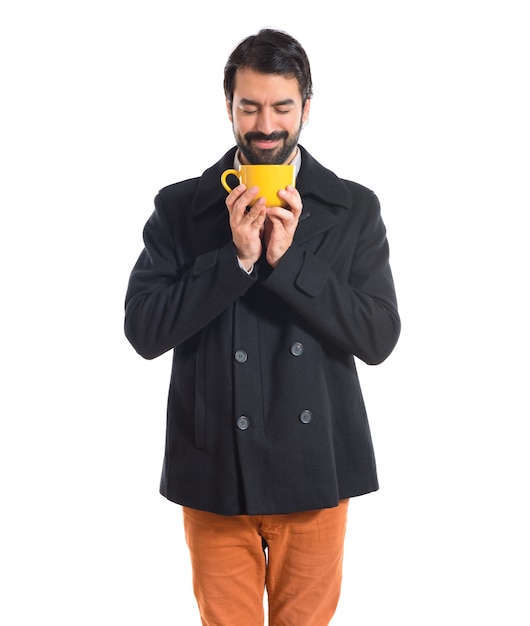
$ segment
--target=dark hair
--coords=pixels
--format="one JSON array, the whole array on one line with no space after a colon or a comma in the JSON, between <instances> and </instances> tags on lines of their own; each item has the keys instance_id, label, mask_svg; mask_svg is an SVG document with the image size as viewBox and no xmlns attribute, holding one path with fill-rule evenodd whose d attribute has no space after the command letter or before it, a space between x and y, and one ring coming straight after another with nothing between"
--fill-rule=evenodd
<instances>
[{"instance_id":1,"label":"dark hair","mask_svg":"<svg viewBox=\"0 0 530 626\"><path fill-rule=\"evenodd\" d=\"M236 72L240 69L249 68L257 72L265 74L277 74L287 77L293 77L297 79L302 97L302 106L313 95L311 74L309 60L304 50L298 41L285 32L269 29L261 29L258 34L247 37L232 52L225 66L224 75L224 89L227 100L231 103L233 99Z\"/></svg>"}]
</instances>

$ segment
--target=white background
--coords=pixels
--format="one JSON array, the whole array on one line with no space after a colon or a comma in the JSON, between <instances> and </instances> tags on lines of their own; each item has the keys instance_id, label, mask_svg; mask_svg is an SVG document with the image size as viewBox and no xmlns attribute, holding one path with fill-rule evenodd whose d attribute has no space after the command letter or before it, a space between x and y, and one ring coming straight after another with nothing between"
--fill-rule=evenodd
<instances>
[{"instance_id":1,"label":"white background","mask_svg":"<svg viewBox=\"0 0 530 626\"><path fill-rule=\"evenodd\" d=\"M242 38L267 25L288 30L304 44L312 64L315 93L310 120L301 141L324 165L375 190L382 203L403 324L401 340L389 360L375 368L359 366L378 459L381 491L350 502L343 596L332 626L528 626L530 575L528 332L530 84L530 23L523 0L326 1L312 8L305 3L202 2L99 0L90 2L19 0L0 4L1 209L0 356L2 363L0 410L0 623L6 626L150 626L198 623L179 508L157 494L163 452L169 354L149 363L139 358L123 336L123 302L129 273L142 247L141 232L160 187L199 174L234 143L222 92L223 66L230 51Z\"/></svg>"}]
</instances>

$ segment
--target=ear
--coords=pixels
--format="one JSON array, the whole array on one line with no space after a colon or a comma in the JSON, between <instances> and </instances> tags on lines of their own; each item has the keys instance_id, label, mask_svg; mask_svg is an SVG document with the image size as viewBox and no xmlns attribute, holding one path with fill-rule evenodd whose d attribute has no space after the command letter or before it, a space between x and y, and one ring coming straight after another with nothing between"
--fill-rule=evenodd
<instances>
[{"instance_id":1,"label":"ear","mask_svg":"<svg viewBox=\"0 0 530 626\"><path fill-rule=\"evenodd\" d=\"M303 110L302 117L302 123L304 124L308 121L310 109L311 101L312 100L308 98L305 103Z\"/></svg>"},{"instance_id":2,"label":"ear","mask_svg":"<svg viewBox=\"0 0 530 626\"><path fill-rule=\"evenodd\" d=\"M226 106L229 118L232 123L233 121L232 108L232 104L227 98L226 100Z\"/></svg>"}]
</instances>

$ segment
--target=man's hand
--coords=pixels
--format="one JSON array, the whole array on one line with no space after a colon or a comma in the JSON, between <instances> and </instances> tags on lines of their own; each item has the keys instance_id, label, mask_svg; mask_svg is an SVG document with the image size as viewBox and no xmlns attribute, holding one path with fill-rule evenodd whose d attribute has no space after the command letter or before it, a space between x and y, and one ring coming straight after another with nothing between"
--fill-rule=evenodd
<instances>
[{"instance_id":1,"label":"man's hand","mask_svg":"<svg viewBox=\"0 0 530 626\"><path fill-rule=\"evenodd\" d=\"M271 207L266 209L267 218L265 224L263 235L263 242L266 248L266 258L268 263L274 268L276 267L283 256L292 243L302 210L302 202L298 192L293 186L289 186L284 190L280 190L278 193L286 202L289 208Z\"/></svg>"},{"instance_id":2,"label":"man's hand","mask_svg":"<svg viewBox=\"0 0 530 626\"><path fill-rule=\"evenodd\" d=\"M266 216L265 199L260 197L251 208L247 208L256 197L259 191L257 187L247 189L245 185L240 184L227 196L226 205L229 212L229 221L233 240L239 260L248 271L259 259L262 252L262 245L261 236Z\"/></svg>"}]
</instances>

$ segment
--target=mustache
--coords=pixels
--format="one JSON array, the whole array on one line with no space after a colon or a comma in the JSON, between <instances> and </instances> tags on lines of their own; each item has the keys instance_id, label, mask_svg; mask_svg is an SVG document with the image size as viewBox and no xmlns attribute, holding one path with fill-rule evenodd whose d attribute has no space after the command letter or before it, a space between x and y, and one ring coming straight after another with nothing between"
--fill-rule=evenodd
<instances>
[{"instance_id":1,"label":"mustache","mask_svg":"<svg viewBox=\"0 0 530 626\"><path fill-rule=\"evenodd\" d=\"M243 136L247 142L256 141L276 141L281 139L286 140L289 136L287 131L275 131L268 135L260 132L254 132L250 131Z\"/></svg>"}]
</instances>

